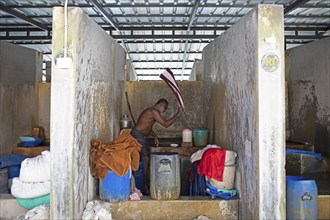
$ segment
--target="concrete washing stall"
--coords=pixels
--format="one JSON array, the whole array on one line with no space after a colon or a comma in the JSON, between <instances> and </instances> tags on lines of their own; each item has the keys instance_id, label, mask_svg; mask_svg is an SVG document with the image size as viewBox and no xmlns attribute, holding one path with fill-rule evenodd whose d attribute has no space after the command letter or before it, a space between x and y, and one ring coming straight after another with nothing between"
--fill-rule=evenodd
<instances>
[{"instance_id":1,"label":"concrete washing stall","mask_svg":"<svg viewBox=\"0 0 330 220\"><path fill-rule=\"evenodd\" d=\"M249 218L285 218L284 159L284 78L283 11L281 6L259 5L239 22L203 50L203 91L195 112L201 115L191 116L197 119L212 132L215 143L237 151L240 156L236 182L241 196L239 214L237 214L237 203L229 213L217 210L219 218L235 218L242 216ZM89 172L87 161L90 140L96 138L108 141L117 135L123 95L124 91L125 52L115 41L78 8L69 8L68 49L72 55L72 67L68 69L59 68L53 61L51 113L51 142L53 163L52 168L51 217L56 219L73 218L80 218L85 204L96 196L96 185ZM55 8L53 30L53 57L63 52L63 8ZM133 93L138 90L133 83L127 87L132 101L139 111L140 106ZM277 64L270 67L263 63L275 56ZM144 100L151 105L156 97ZM183 128L173 126L174 133ZM267 107L270 103L278 103L271 107ZM229 205L234 201L229 201L225 204ZM222 201L212 201L218 203Z\"/></svg>"},{"instance_id":2,"label":"concrete washing stall","mask_svg":"<svg viewBox=\"0 0 330 220\"><path fill-rule=\"evenodd\" d=\"M236 187L240 194L239 200L213 200L203 197L183 197L174 201L156 201L146 198L141 201L130 201L119 203L107 203L112 209L112 218L117 219L192 219L202 215L215 219L285 219L285 172L284 168L285 128L284 48L283 31L283 7L274 5L259 5L236 24L203 49L203 58L195 66L194 77L195 81L178 83L186 102L187 113L174 125L166 130L156 125L155 130L164 137L180 137L183 127L206 127L210 132L209 141L225 148L236 151L239 155L236 176ZM152 105L158 98L165 97L170 101L169 115L176 111L174 98L163 82L127 82L134 77L124 50L79 8L68 8L68 50L71 54L72 64L69 69L57 66L56 61L52 63L52 80L51 87L44 85L38 99L48 101L44 97L51 92L50 127L52 167L51 219L80 219L87 202L96 198L96 182L90 174L88 163L87 163L91 139L99 139L105 142L110 141L119 134L119 119L122 114L128 114L125 97L125 90L134 109L133 116L137 119L139 112L146 106ZM53 57L60 57L64 46L64 15L63 8L54 8L53 29ZM47 127L47 114L41 114L48 110L39 110L40 121ZM322 198L321 208L329 204L328 198Z\"/></svg>"}]
</instances>

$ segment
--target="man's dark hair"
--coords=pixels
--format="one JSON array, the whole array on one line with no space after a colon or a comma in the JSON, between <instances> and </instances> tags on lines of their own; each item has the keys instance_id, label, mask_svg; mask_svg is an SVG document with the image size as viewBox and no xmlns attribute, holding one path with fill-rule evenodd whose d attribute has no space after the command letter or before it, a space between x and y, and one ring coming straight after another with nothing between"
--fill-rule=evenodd
<instances>
[{"instance_id":1,"label":"man's dark hair","mask_svg":"<svg viewBox=\"0 0 330 220\"><path fill-rule=\"evenodd\" d=\"M156 103L156 105L162 103L164 103L168 105L168 101L164 98L159 99Z\"/></svg>"}]
</instances>

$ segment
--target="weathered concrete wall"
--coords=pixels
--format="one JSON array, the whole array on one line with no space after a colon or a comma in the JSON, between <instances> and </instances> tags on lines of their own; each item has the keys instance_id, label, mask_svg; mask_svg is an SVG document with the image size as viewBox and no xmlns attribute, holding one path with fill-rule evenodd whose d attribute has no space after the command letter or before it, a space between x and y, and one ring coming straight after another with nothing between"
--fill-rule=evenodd
<instances>
[{"instance_id":1,"label":"weathered concrete wall","mask_svg":"<svg viewBox=\"0 0 330 220\"><path fill-rule=\"evenodd\" d=\"M240 194L239 217L245 219L285 219L285 175L284 171L285 111L284 67L283 18L283 6L267 5L259 5L233 26L203 49L204 70L205 74L204 79L205 88L203 98L204 96L205 115L210 133L209 141L225 148L238 152L238 164L236 172L236 186Z\"/></svg>"},{"instance_id":2,"label":"weathered concrete wall","mask_svg":"<svg viewBox=\"0 0 330 220\"><path fill-rule=\"evenodd\" d=\"M39 101L38 107L39 105L38 112L38 125L43 127L45 130L45 135L46 139L49 139L50 137L50 117L51 89L51 83L39 83L39 97L38 101Z\"/></svg>"},{"instance_id":3,"label":"weathered concrete wall","mask_svg":"<svg viewBox=\"0 0 330 220\"><path fill-rule=\"evenodd\" d=\"M204 70L203 65L203 61L201 60L195 60L191 73L189 77L189 81L201 81L203 80Z\"/></svg>"},{"instance_id":4,"label":"weathered concrete wall","mask_svg":"<svg viewBox=\"0 0 330 220\"><path fill-rule=\"evenodd\" d=\"M30 133L33 127L37 125L38 121L38 84L42 71L42 54L34 50L20 46L14 45L0 40L0 122L0 155L3 155L11 153L11 147L18 142L19 136L31 134Z\"/></svg>"},{"instance_id":5,"label":"weathered concrete wall","mask_svg":"<svg viewBox=\"0 0 330 220\"><path fill-rule=\"evenodd\" d=\"M52 179L51 194L51 219L79 219L87 201L93 199L96 194L96 184L90 173L88 161L91 139L99 139L109 143L119 132L119 121L123 92L123 82L125 71L125 51L111 37L79 8L69 8L68 13L68 50L72 55L72 67L67 69L61 68L53 62L52 70L51 103L51 157L52 161L51 170ZM54 57L64 50L64 13L63 8L55 8L53 15L53 28L52 51Z\"/></svg>"},{"instance_id":6,"label":"weathered concrete wall","mask_svg":"<svg viewBox=\"0 0 330 220\"><path fill-rule=\"evenodd\" d=\"M286 77L288 84L289 112L290 139L295 141L304 142L308 142L315 145L315 151L320 153L330 159L330 61L330 37L291 49L286 51Z\"/></svg>"},{"instance_id":7,"label":"weathered concrete wall","mask_svg":"<svg viewBox=\"0 0 330 220\"><path fill-rule=\"evenodd\" d=\"M132 62L130 60L126 60L126 74L125 74L126 76L125 81L136 81L138 80L137 75L134 69Z\"/></svg>"},{"instance_id":8,"label":"weathered concrete wall","mask_svg":"<svg viewBox=\"0 0 330 220\"><path fill-rule=\"evenodd\" d=\"M202 103L203 98L202 95L203 83L201 82L178 81L177 83L183 96L186 111L182 114L176 123L166 129L157 123L154 125L153 129L159 137L181 137L183 128L187 127L194 128L201 128L205 127L205 121L203 120L204 110ZM177 102L173 93L164 81L140 81L138 82L126 82L125 90L127 91L132 111L135 121L137 121L140 114L144 109L153 105L161 98L164 98L168 100L169 104L168 110L163 115L167 118L172 117L177 112L178 106ZM122 113L130 115L126 104ZM126 103L126 99L122 101Z\"/></svg>"}]
</instances>

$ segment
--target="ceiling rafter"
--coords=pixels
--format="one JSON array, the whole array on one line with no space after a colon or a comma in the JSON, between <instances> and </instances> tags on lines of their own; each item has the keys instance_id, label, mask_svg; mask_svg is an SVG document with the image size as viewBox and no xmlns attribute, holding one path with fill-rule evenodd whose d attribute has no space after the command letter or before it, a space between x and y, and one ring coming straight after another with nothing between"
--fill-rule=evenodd
<instances>
[{"instance_id":1,"label":"ceiling rafter","mask_svg":"<svg viewBox=\"0 0 330 220\"><path fill-rule=\"evenodd\" d=\"M110 24L110 25L114 27L116 31L120 32L119 28L116 24L116 23L112 17L112 16L109 15L103 7L98 1L99 0L89 0L97 9L102 15Z\"/></svg>"},{"instance_id":2,"label":"ceiling rafter","mask_svg":"<svg viewBox=\"0 0 330 220\"><path fill-rule=\"evenodd\" d=\"M186 33L188 36L191 29L194 19L196 15L196 13L198 9L200 2L201 1L197 0L194 5L191 15L190 15L188 24ZM187 57L188 44L188 40L185 41L184 50L183 61L181 75L181 80L183 80L183 75L185 68L186 61Z\"/></svg>"},{"instance_id":3,"label":"ceiling rafter","mask_svg":"<svg viewBox=\"0 0 330 220\"><path fill-rule=\"evenodd\" d=\"M296 0L296 1L289 5L284 8L284 15L288 14L290 12L299 7L308 1L310 0Z\"/></svg>"},{"instance_id":4,"label":"ceiling rafter","mask_svg":"<svg viewBox=\"0 0 330 220\"><path fill-rule=\"evenodd\" d=\"M187 30L187 28L183 26L181 27L144 27L140 26L138 27L134 27L133 33L135 31L139 31L143 30L144 31L178 31ZM40 30L39 28L19 27L0 27L0 32L30 32L39 32ZM330 25L327 27L292 27L288 26L283 29L286 31L325 31L329 30ZM228 29L229 27L220 26L216 27L193 26L192 26L190 31L224 31ZM112 27L108 26L103 26L105 27L101 27L106 31L113 31L116 30ZM120 27L120 30L125 31L129 31L133 28L129 27Z\"/></svg>"},{"instance_id":5,"label":"ceiling rafter","mask_svg":"<svg viewBox=\"0 0 330 220\"><path fill-rule=\"evenodd\" d=\"M242 17L258 4L267 2L260 0L248 1L241 1L231 0L226 2L222 1L191 0L181 1L173 0L169 1L161 0L154 1L146 0L141 1L133 0L128 1L118 0L114 1L96 0L70 0L69 7L79 7L120 44L126 49L127 55L134 58L132 63L137 67L143 67L138 73L150 68L159 69L169 61L171 66L173 62L177 62L175 73L180 76L179 72L183 70L185 75L191 68L191 61L197 57L201 57L203 48L206 45L233 25ZM5 12L0 14L0 40L6 40L11 43L34 46L28 46L42 51L46 60L50 60L51 45L52 12L51 7L64 7L63 0L50 1L12 0L13 1L0 0L0 4L14 11L24 15L26 19L15 19L13 15ZM302 0L280 1L273 0L266 3L283 4L285 16L284 15L285 44L305 44L329 36L329 13L328 9L330 5L329 1L308 1ZM34 24L27 22L26 18L40 23L49 29L48 34ZM142 62L148 62L147 66Z\"/></svg>"},{"instance_id":6,"label":"ceiling rafter","mask_svg":"<svg viewBox=\"0 0 330 220\"><path fill-rule=\"evenodd\" d=\"M49 31L49 28L45 25L28 17L25 15L15 10L3 5L4 4L0 4L0 10L9 14L15 17L23 20L30 24L39 28L45 31Z\"/></svg>"},{"instance_id":7,"label":"ceiling rafter","mask_svg":"<svg viewBox=\"0 0 330 220\"><path fill-rule=\"evenodd\" d=\"M215 8L213 7L222 8L252 8L256 6L258 5L249 3L246 4L242 3L237 3L233 4L229 3L222 3L217 5L216 3L206 3L201 7L206 8ZM136 8L143 7L162 7L166 8L167 7L171 8L176 7L182 7L186 8L189 7L193 7L192 5L188 5L185 3L163 3L162 5L155 3L148 3L148 6L144 3L135 3L134 7ZM64 5L62 3L46 4L41 4L37 3L39 4L19 4L21 5L8 4L7 7L12 8L47 8L60 7ZM131 8L133 4L129 3L121 3L120 5L115 3L108 3L103 5L103 8L109 8L107 7L114 8ZM300 5L299 8L320 8L329 7L328 3L311 4L306 3L308 4ZM79 4L79 7L84 8L91 8L95 6L88 4L87 4ZM77 7L77 5L75 4L68 4L68 7Z\"/></svg>"},{"instance_id":8,"label":"ceiling rafter","mask_svg":"<svg viewBox=\"0 0 330 220\"><path fill-rule=\"evenodd\" d=\"M191 16L184 14L164 14L160 15L150 14L138 14L134 13L136 14L112 14L111 17L108 13L105 19L111 19L111 21L114 25L116 23L113 18L166 18L187 18ZM211 14L213 15L207 14L202 14L198 15L195 15L196 18L241 18L246 14ZM298 15L285 15L285 18L299 18L318 19L325 19L329 18L329 15L322 15L300 14ZM34 19L36 18L41 19L41 18L50 19L52 18L52 15L32 15L28 16L24 16L27 18ZM100 18L104 17L103 13L100 15L96 14L92 15L89 15L89 17L94 18ZM2 15L4 16L0 16L0 18L12 18L15 16L7 15ZM95 1L97 0L93 0L91 1Z\"/></svg>"}]
</instances>

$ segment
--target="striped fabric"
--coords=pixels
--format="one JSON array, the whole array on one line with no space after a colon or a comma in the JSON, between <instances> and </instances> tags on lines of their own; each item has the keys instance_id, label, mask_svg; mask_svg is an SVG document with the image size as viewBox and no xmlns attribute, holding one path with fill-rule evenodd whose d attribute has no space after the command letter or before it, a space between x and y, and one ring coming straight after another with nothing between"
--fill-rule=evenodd
<instances>
[{"instance_id":1,"label":"striped fabric","mask_svg":"<svg viewBox=\"0 0 330 220\"><path fill-rule=\"evenodd\" d=\"M173 72L169 69L171 68L166 68L164 72L160 74L160 78L168 85L175 95L177 100L180 107L184 108L184 105L182 95L179 88L176 83L175 78Z\"/></svg>"}]
</instances>

